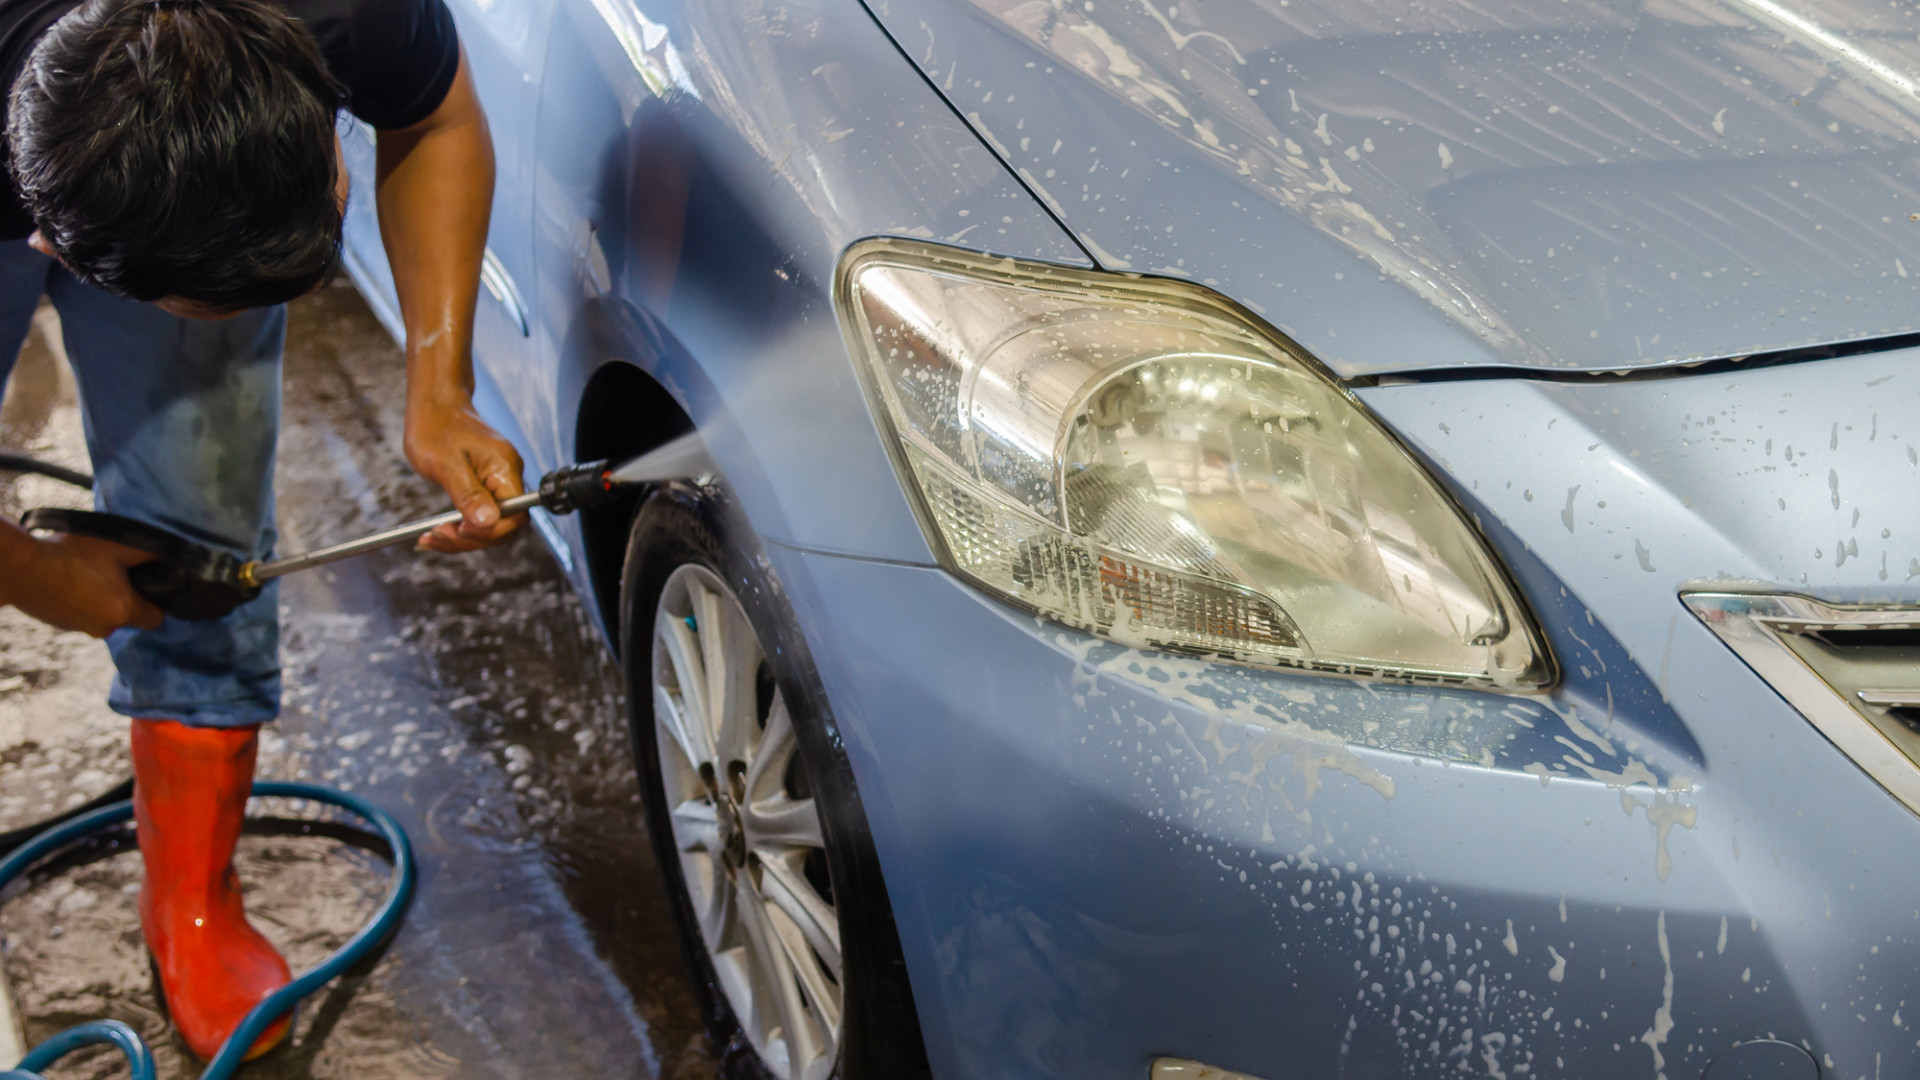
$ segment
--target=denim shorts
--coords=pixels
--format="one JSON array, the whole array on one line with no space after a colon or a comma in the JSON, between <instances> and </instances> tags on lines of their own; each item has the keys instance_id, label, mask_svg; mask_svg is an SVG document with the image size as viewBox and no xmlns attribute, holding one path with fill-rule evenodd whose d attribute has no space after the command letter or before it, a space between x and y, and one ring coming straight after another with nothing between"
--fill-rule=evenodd
<instances>
[{"instance_id":1,"label":"denim shorts","mask_svg":"<svg viewBox=\"0 0 1920 1080\"><path fill-rule=\"evenodd\" d=\"M0 242L0 387L13 367L40 297L47 295L60 316L65 349L75 374L87 445L96 477L95 508L144 521L244 558L265 558L275 543L271 486L281 405L281 362L286 323L284 307L252 310L224 322L181 320L150 304L128 301L83 283L21 240ZM188 622L169 618L156 631L122 629L106 640L116 669L107 704L123 716L172 719L194 726L228 727L258 724L278 715L281 690L277 591L271 582L259 597L217 622Z\"/></svg>"}]
</instances>

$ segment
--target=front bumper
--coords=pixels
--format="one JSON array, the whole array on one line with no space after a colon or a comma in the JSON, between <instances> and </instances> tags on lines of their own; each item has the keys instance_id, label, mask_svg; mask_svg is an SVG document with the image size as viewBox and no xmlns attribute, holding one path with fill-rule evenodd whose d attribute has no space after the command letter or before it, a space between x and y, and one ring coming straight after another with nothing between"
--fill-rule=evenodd
<instances>
[{"instance_id":1,"label":"front bumper","mask_svg":"<svg viewBox=\"0 0 1920 1080\"><path fill-rule=\"evenodd\" d=\"M1838 492L1834 519L1893 548L1920 534L1915 500L1880 491L1908 461L1903 421L1920 419L1914 389L1895 385L1917 357L1898 353L1720 376L1612 384L1456 383L1369 390L1365 399L1455 482L1533 602L1564 670L1551 695L1517 697L1273 672L1132 651L1016 613L933 569L772 547L771 556L803 623L860 784L894 903L938 1077L1144 1077L1156 1055L1194 1058L1258 1076L1332 1075L1695 1076L1738 1041L1770 1037L1803 1046L1838 1076L1911 1074L1920 1059L1903 1005L1920 1011L1914 952L1920 823L1821 737L1679 603L1684 582L1735 580L1850 600L1912 597L1872 556L1812 562L1795 546L1829 524L1773 503ZM1785 439L1828 424L1781 469Z\"/></svg>"}]
</instances>

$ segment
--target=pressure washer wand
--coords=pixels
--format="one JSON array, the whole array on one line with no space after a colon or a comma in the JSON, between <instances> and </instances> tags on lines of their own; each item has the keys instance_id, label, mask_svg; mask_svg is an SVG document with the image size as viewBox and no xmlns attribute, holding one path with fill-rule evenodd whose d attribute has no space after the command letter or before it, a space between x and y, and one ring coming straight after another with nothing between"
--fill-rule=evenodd
<instances>
[{"instance_id":1,"label":"pressure washer wand","mask_svg":"<svg viewBox=\"0 0 1920 1080\"><path fill-rule=\"evenodd\" d=\"M341 560L415 539L440 526L461 521L460 512L448 512L305 553L268 561L242 561L231 552L198 543L146 522L109 513L42 506L22 515L21 524L29 530L87 536L119 543L155 556L128 569L128 579L136 590L168 615L191 621L217 620L258 597L264 582L289 573ZM687 435L615 468L600 460L557 469L543 476L536 491L500 502L503 517L524 513L537 506L559 516L614 499L622 490L647 482L705 475L704 455Z\"/></svg>"},{"instance_id":2,"label":"pressure washer wand","mask_svg":"<svg viewBox=\"0 0 1920 1080\"><path fill-rule=\"evenodd\" d=\"M521 514L537 506L554 515L563 515L610 500L622 485L607 461L597 461L560 468L543 476L536 490L500 501L499 509L503 518ZM461 511L451 511L394 527L356 539L265 562L250 561L239 566L240 583L253 589L274 578L417 539L437 528L464 520Z\"/></svg>"}]
</instances>

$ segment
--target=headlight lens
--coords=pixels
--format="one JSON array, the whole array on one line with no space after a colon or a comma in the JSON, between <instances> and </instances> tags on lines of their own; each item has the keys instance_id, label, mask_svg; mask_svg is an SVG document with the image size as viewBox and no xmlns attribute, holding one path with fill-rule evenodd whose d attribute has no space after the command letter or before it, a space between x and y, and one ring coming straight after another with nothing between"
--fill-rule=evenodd
<instances>
[{"instance_id":1,"label":"headlight lens","mask_svg":"<svg viewBox=\"0 0 1920 1080\"><path fill-rule=\"evenodd\" d=\"M989 591L1041 614L1129 644L1225 655L1245 662L1516 687L1542 686L1551 676L1539 633L1479 538L1420 465L1352 399L1289 344L1210 292L1189 285L1000 260L909 241L879 240L856 245L842 262L837 294L843 323L935 548L950 568Z\"/></svg>"}]
</instances>

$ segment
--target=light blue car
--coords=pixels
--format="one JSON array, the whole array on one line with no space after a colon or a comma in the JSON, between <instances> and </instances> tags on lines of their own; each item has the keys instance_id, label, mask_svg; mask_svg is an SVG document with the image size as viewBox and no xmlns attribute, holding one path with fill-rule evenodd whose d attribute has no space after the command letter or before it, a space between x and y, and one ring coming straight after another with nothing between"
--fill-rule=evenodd
<instances>
[{"instance_id":1,"label":"light blue car","mask_svg":"<svg viewBox=\"0 0 1920 1080\"><path fill-rule=\"evenodd\" d=\"M536 523L627 665L648 821L732 1073L780 1080L1436 1077L1899 1078L1920 1070L1920 12L1869 0L786 0L452 0L501 160L476 346L486 413L540 470L698 437L686 478L612 509ZM349 222L353 276L392 326L392 288L366 198ZM364 183L373 139L350 131L349 158Z\"/></svg>"}]
</instances>

